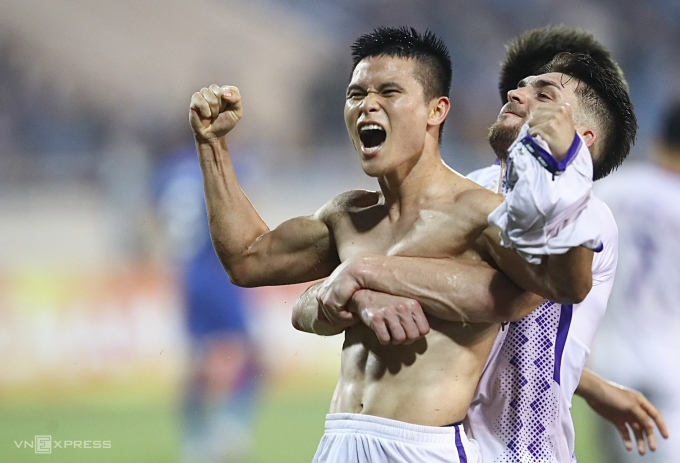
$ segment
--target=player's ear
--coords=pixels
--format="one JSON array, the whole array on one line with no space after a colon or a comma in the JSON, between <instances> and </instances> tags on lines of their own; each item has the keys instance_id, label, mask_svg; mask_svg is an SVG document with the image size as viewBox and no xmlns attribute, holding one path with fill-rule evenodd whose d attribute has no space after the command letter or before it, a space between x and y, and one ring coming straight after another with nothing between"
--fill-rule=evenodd
<instances>
[{"instance_id":1,"label":"player's ear","mask_svg":"<svg viewBox=\"0 0 680 463\"><path fill-rule=\"evenodd\" d=\"M441 125L445 120L447 116L450 109L450 100L446 97L442 96L432 100L432 104L430 110L428 121L431 125Z\"/></svg>"},{"instance_id":2,"label":"player's ear","mask_svg":"<svg viewBox=\"0 0 680 463\"><path fill-rule=\"evenodd\" d=\"M579 128L578 131L579 133L583 138L586 143L586 146L590 148L595 142L597 138L597 136L596 132L591 129L581 128Z\"/></svg>"}]
</instances>

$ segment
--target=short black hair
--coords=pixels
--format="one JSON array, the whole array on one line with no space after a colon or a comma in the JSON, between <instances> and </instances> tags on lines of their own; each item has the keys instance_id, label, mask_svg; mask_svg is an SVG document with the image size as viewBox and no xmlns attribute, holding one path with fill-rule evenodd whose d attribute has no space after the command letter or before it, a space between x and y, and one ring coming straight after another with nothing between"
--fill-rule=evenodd
<instances>
[{"instance_id":1,"label":"short black hair","mask_svg":"<svg viewBox=\"0 0 680 463\"><path fill-rule=\"evenodd\" d=\"M637 132L637 119L625 85L617 75L609 69L603 68L589 54L573 53L558 53L550 62L538 70L537 74L556 72L578 79L579 83L576 92L581 110L590 117L594 118L600 129L600 142L593 160L594 168L593 179L597 180L604 177L620 166L629 153Z\"/></svg>"},{"instance_id":2,"label":"short black hair","mask_svg":"<svg viewBox=\"0 0 680 463\"><path fill-rule=\"evenodd\" d=\"M660 141L670 148L676 150L680 150L680 99L668 106L664 112L660 132Z\"/></svg>"},{"instance_id":3,"label":"short black hair","mask_svg":"<svg viewBox=\"0 0 680 463\"><path fill-rule=\"evenodd\" d=\"M613 58L609 50L596 39L593 34L584 30L560 25L558 26L547 26L530 30L519 35L506 44L506 55L502 62L498 86L502 102L506 103L508 92L516 88L519 81L530 75L536 75L538 70L547 63L559 52L583 53L589 55L601 67L616 75L623 84L627 92L628 86L621 68Z\"/></svg>"},{"instance_id":4,"label":"short black hair","mask_svg":"<svg viewBox=\"0 0 680 463\"><path fill-rule=\"evenodd\" d=\"M421 83L426 100L442 96L449 97L452 74L452 66L449 52L444 42L428 29L422 33L411 27L403 27L394 28L388 27L380 27L367 34L361 36L352 44L352 72L361 60L370 57L384 56L415 59L419 62L417 79Z\"/></svg>"}]
</instances>

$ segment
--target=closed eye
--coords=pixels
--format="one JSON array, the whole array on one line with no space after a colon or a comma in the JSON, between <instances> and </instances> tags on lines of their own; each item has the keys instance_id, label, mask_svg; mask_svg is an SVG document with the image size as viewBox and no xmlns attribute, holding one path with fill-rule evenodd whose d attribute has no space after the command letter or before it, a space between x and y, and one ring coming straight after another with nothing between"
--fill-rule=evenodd
<instances>
[{"instance_id":1,"label":"closed eye","mask_svg":"<svg viewBox=\"0 0 680 463\"><path fill-rule=\"evenodd\" d=\"M349 99L355 99L362 98L366 95L366 91L360 86L355 84L351 84L353 85L348 86L346 93L346 98Z\"/></svg>"}]
</instances>

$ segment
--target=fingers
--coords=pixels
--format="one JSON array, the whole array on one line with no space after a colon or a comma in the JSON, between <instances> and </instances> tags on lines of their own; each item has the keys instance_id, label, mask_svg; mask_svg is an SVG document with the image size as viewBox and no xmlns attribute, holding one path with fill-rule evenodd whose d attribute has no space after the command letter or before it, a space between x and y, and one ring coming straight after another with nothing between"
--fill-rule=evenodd
<instances>
[{"instance_id":1,"label":"fingers","mask_svg":"<svg viewBox=\"0 0 680 463\"><path fill-rule=\"evenodd\" d=\"M211 117L211 113L210 106L203 95L202 91L198 91L192 95L190 105L190 109L197 114L200 118L204 119L208 119Z\"/></svg>"},{"instance_id":2,"label":"fingers","mask_svg":"<svg viewBox=\"0 0 680 463\"><path fill-rule=\"evenodd\" d=\"M663 438L668 438L668 429L661 413L641 393L635 394L639 405L632 411L636 420L631 425L637 441L638 453L644 455L647 447L652 451L657 450L657 442L655 434L655 424ZM645 435L647 444L645 447Z\"/></svg>"},{"instance_id":3,"label":"fingers","mask_svg":"<svg viewBox=\"0 0 680 463\"><path fill-rule=\"evenodd\" d=\"M231 86L219 86L213 84L208 87L204 87L199 91L193 94L191 99L190 108L195 112L203 119L214 119L222 112L240 104L240 93L237 87Z\"/></svg>"},{"instance_id":4,"label":"fingers","mask_svg":"<svg viewBox=\"0 0 680 463\"><path fill-rule=\"evenodd\" d=\"M204 99L207 103L209 108L209 117L214 118L218 116L220 112L221 100L221 89L217 85L213 84L209 88L203 87L200 92Z\"/></svg>"},{"instance_id":5,"label":"fingers","mask_svg":"<svg viewBox=\"0 0 680 463\"><path fill-rule=\"evenodd\" d=\"M646 451L646 447L643 430L642 426L637 422L632 422L631 426L637 445L637 450L640 455L644 455Z\"/></svg>"},{"instance_id":6,"label":"fingers","mask_svg":"<svg viewBox=\"0 0 680 463\"><path fill-rule=\"evenodd\" d=\"M633 416L629 423L631 429L636 441L638 454L645 455L647 447L652 451L657 450L657 442L655 434L655 423L664 439L668 437L668 431L664 419L660 413L645 397L640 394L636 394L638 405L631 410ZM624 437L627 450L632 450L633 445L630 437ZM624 434L629 435L627 428ZM619 432L624 432L619 428ZM625 427L625 424L621 426Z\"/></svg>"},{"instance_id":7,"label":"fingers","mask_svg":"<svg viewBox=\"0 0 680 463\"><path fill-rule=\"evenodd\" d=\"M568 104L556 103L545 103L540 105L534 112L529 120L529 133L534 137L539 137L547 143L553 156L559 160L563 159L572 143L575 132L571 108Z\"/></svg>"},{"instance_id":8,"label":"fingers","mask_svg":"<svg viewBox=\"0 0 680 463\"><path fill-rule=\"evenodd\" d=\"M428 334L430 330L430 326L428 321L423 311L421 310L413 313L413 319L418 332L420 337L424 336Z\"/></svg>"},{"instance_id":9,"label":"fingers","mask_svg":"<svg viewBox=\"0 0 680 463\"><path fill-rule=\"evenodd\" d=\"M366 308L361 309L360 315L362 322L374 331L379 342L384 345L389 344L391 340L391 335L384 320L379 317L370 309Z\"/></svg>"},{"instance_id":10,"label":"fingers","mask_svg":"<svg viewBox=\"0 0 680 463\"><path fill-rule=\"evenodd\" d=\"M356 318L355 314L345 310L337 310L330 309L326 307L321 306L320 309L327 322L339 326L350 326L355 322Z\"/></svg>"},{"instance_id":11,"label":"fingers","mask_svg":"<svg viewBox=\"0 0 680 463\"><path fill-rule=\"evenodd\" d=\"M663 438L667 439L669 438L669 434L667 426L663 417L659 410L647 400L644 396L642 401L641 406L650 418L651 417ZM653 431L653 425L650 423L651 427Z\"/></svg>"},{"instance_id":12,"label":"fingers","mask_svg":"<svg viewBox=\"0 0 680 463\"><path fill-rule=\"evenodd\" d=\"M391 307L387 307L372 313L372 324L376 327L380 326L380 333L387 333L388 340L384 335L378 339L384 344L388 343L397 345L402 344L410 344L418 340L428 333L430 329L429 324L419 304L416 301L408 300Z\"/></svg>"},{"instance_id":13,"label":"fingers","mask_svg":"<svg viewBox=\"0 0 680 463\"><path fill-rule=\"evenodd\" d=\"M635 434L638 445L638 451L642 456L646 450L644 436L645 436L650 450L655 451L657 447L655 434L654 431L654 425L644 405L647 400L642 395L638 395L639 406L635 407L633 411L635 419L631 425Z\"/></svg>"},{"instance_id":14,"label":"fingers","mask_svg":"<svg viewBox=\"0 0 680 463\"><path fill-rule=\"evenodd\" d=\"M226 108L240 103L241 96L238 88L234 86L228 86L226 85L219 88L220 92L218 95L221 95L221 98L223 106L220 111L224 111Z\"/></svg>"},{"instance_id":15,"label":"fingers","mask_svg":"<svg viewBox=\"0 0 680 463\"><path fill-rule=\"evenodd\" d=\"M395 319L394 317L386 317L385 323L390 334L390 342L393 344L403 344L408 341L413 342L414 331L415 327L409 326L408 325L404 326L399 319Z\"/></svg>"},{"instance_id":16,"label":"fingers","mask_svg":"<svg viewBox=\"0 0 680 463\"><path fill-rule=\"evenodd\" d=\"M656 451L657 447L656 439L654 431L654 426L650 423L643 428L641 434L645 434L648 446L651 451ZM640 446L638 446L638 450L641 455L644 454L644 439L642 445L642 451L640 451ZM640 441L638 439L638 444Z\"/></svg>"},{"instance_id":17,"label":"fingers","mask_svg":"<svg viewBox=\"0 0 680 463\"><path fill-rule=\"evenodd\" d=\"M621 423L623 424L617 424L616 427L620 434L624 443L624 445L627 451L631 451L633 448L633 444L630 435L629 431L625 423Z\"/></svg>"},{"instance_id":18,"label":"fingers","mask_svg":"<svg viewBox=\"0 0 680 463\"><path fill-rule=\"evenodd\" d=\"M567 103L540 103L532 113L528 121L530 126L556 121L565 122L573 120L572 106Z\"/></svg>"},{"instance_id":19,"label":"fingers","mask_svg":"<svg viewBox=\"0 0 680 463\"><path fill-rule=\"evenodd\" d=\"M430 328L429 323L421 306L417 301L410 299L364 289L355 292L351 299L348 310L359 314L362 322L374 331L381 344L411 344L429 333ZM317 300L323 306L323 284L317 295Z\"/></svg>"}]
</instances>

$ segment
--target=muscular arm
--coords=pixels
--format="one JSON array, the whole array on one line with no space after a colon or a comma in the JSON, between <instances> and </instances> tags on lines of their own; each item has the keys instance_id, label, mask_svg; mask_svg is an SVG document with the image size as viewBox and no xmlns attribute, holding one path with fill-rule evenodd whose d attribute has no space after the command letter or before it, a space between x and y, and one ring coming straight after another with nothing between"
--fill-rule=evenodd
<instances>
[{"instance_id":1,"label":"muscular arm","mask_svg":"<svg viewBox=\"0 0 680 463\"><path fill-rule=\"evenodd\" d=\"M218 87L214 85L208 89L204 88L192 97L190 119L196 141L197 154L202 172L211 237L217 254L233 282L242 286L254 286L297 283L327 276L339 262L330 231L322 216L323 209L314 216L297 218L285 222L274 230L269 229L240 187L232 164L227 144L227 133L236 125L242 113L240 92L234 87Z\"/></svg>"},{"instance_id":2,"label":"muscular arm","mask_svg":"<svg viewBox=\"0 0 680 463\"><path fill-rule=\"evenodd\" d=\"M432 258L368 255L351 259L339 266L323 286L319 296L325 306L340 311L353 294L360 289L368 289L418 301L426 313L449 321L494 322L518 320L533 310L543 300L539 296L521 290L502 274L484 263L454 258Z\"/></svg>"},{"instance_id":3,"label":"muscular arm","mask_svg":"<svg viewBox=\"0 0 680 463\"><path fill-rule=\"evenodd\" d=\"M355 292L344 310L338 311L329 311L319 303L317 299L321 282L311 286L294 305L292 316L292 324L298 330L327 336L341 333L348 327L352 326L360 321L374 331L379 341L383 344L408 344L417 340L428 333L430 329L429 323L419 303L415 300L370 290L362 289Z\"/></svg>"},{"instance_id":4,"label":"muscular arm","mask_svg":"<svg viewBox=\"0 0 680 463\"><path fill-rule=\"evenodd\" d=\"M496 227L488 227L481 236L479 242L491 258L510 279L520 287L540 295L549 300L564 304L580 303L586 297L592 286L592 269L593 251L582 247L575 247L563 254L544 255L541 263L537 265L528 263L512 249L501 246L499 232Z\"/></svg>"}]
</instances>

